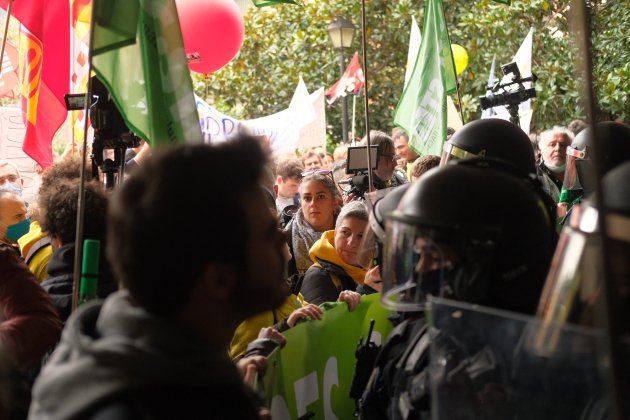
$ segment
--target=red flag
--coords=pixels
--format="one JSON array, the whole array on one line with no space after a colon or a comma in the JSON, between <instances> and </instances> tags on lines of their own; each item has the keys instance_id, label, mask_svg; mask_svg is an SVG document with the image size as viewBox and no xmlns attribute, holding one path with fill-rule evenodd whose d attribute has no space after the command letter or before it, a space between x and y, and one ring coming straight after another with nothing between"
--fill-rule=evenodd
<instances>
[{"instance_id":1,"label":"red flag","mask_svg":"<svg viewBox=\"0 0 630 420\"><path fill-rule=\"evenodd\" d=\"M326 96L330 97L329 103L333 103L338 97L345 96L347 92L352 92L356 95L360 90L364 83L364 75L359 60L358 53L355 53L340 80L335 83L325 94Z\"/></svg>"},{"instance_id":2,"label":"red flag","mask_svg":"<svg viewBox=\"0 0 630 420\"><path fill-rule=\"evenodd\" d=\"M70 38L70 2L66 0L23 0L13 2L12 15L21 22L20 51L20 64L23 119L26 126L26 132L22 149L44 169L52 164L52 138L67 116L64 95L69 92ZM0 0L0 7L7 10L8 0Z\"/></svg>"}]
</instances>

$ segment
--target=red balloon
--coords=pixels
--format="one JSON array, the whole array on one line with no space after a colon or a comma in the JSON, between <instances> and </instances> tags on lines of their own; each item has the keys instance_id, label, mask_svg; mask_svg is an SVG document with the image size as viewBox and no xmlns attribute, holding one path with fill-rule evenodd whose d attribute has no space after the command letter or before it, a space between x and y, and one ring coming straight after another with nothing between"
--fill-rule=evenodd
<instances>
[{"instance_id":1,"label":"red balloon","mask_svg":"<svg viewBox=\"0 0 630 420\"><path fill-rule=\"evenodd\" d=\"M175 0L178 12L185 50L189 57L189 68L193 71L206 74L216 71L223 67L233 59L240 50L244 35L244 25L243 18L236 3L232 0Z\"/></svg>"}]
</instances>

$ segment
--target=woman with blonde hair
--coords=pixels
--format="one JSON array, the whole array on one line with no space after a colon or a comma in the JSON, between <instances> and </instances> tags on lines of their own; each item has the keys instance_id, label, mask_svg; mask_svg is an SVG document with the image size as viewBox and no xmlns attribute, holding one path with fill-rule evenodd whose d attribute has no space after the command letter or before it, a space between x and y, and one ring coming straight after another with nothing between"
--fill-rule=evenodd
<instances>
[{"instance_id":1,"label":"woman with blonde hair","mask_svg":"<svg viewBox=\"0 0 630 420\"><path fill-rule=\"evenodd\" d=\"M299 189L300 201L300 207L284 230L286 238L292 257L288 264L288 273L289 277L297 274L301 277L313 263L310 258L309 251L312 246L321 236L323 232L334 228L335 220L341 204L341 199L333 178L332 171L328 170L317 170L303 173Z\"/></svg>"}]
</instances>

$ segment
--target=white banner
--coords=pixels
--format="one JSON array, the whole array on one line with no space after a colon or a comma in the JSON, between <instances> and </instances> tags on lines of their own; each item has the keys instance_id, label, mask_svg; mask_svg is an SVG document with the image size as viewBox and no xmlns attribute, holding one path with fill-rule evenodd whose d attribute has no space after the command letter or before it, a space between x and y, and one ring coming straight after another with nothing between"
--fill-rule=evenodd
<instances>
[{"instance_id":1,"label":"white banner","mask_svg":"<svg viewBox=\"0 0 630 420\"><path fill-rule=\"evenodd\" d=\"M301 78L288 108L275 114L251 120L237 120L218 111L200 98L196 96L196 102L201 124L202 132L207 143L222 142L237 134L240 128L244 127L253 134L263 134L268 135L272 150L292 149L306 147L325 146L326 138L325 107L323 87L310 94Z\"/></svg>"}]
</instances>

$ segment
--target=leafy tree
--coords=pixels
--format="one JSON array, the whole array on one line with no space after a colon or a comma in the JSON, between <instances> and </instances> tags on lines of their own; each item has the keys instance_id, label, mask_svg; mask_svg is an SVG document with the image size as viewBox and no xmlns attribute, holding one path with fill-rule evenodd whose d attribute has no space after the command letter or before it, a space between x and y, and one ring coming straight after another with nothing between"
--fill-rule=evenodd
<instances>
[{"instance_id":1,"label":"leafy tree","mask_svg":"<svg viewBox=\"0 0 630 420\"><path fill-rule=\"evenodd\" d=\"M245 40L239 55L223 69L206 77L202 75L195 76L195 91L221 110L236 117L245 119L268 115L288 107L300 73L311 91L323 86L329 88L339 77L337 53L333 50L326 28L334 16L344 16L359 25L361 3L330 0L302 0L301 5L282 5L258 9L251 8L245 18ZM462 111L467 122L480 117L478 96L485 94L489 69L494 53L498 63L507 63L515 53L530 27L534 27L533 68L539 79L536 85L537 98L532 101L534 112L533 127L539 129L585 117L579 98L584 85L576 70L575 59L581 55L574 45L568 29L569 0L515 0L508 6L488 0L444 0L444 7L452 42L464 46L469 55L469 66L459 77ZM402 91L408 44L410 21L413 14L421 25L424 0L371 0L366 2L368 53L368 69L371 127L391 132L394 110ZM630 1L595 0L589 3L592 13L594 72L600 118L628 118L630 114L629 89L630 59L624 36L630 27ZM327 107L328 131L334 142L341 138L341 105L337 102ZM363 96L357 99L357 133L363 133ZM361 34L358 30L346 59L356 50L361 54ZM353 101L349 98L349 111Z\"/></svg>"}]
</instances>

